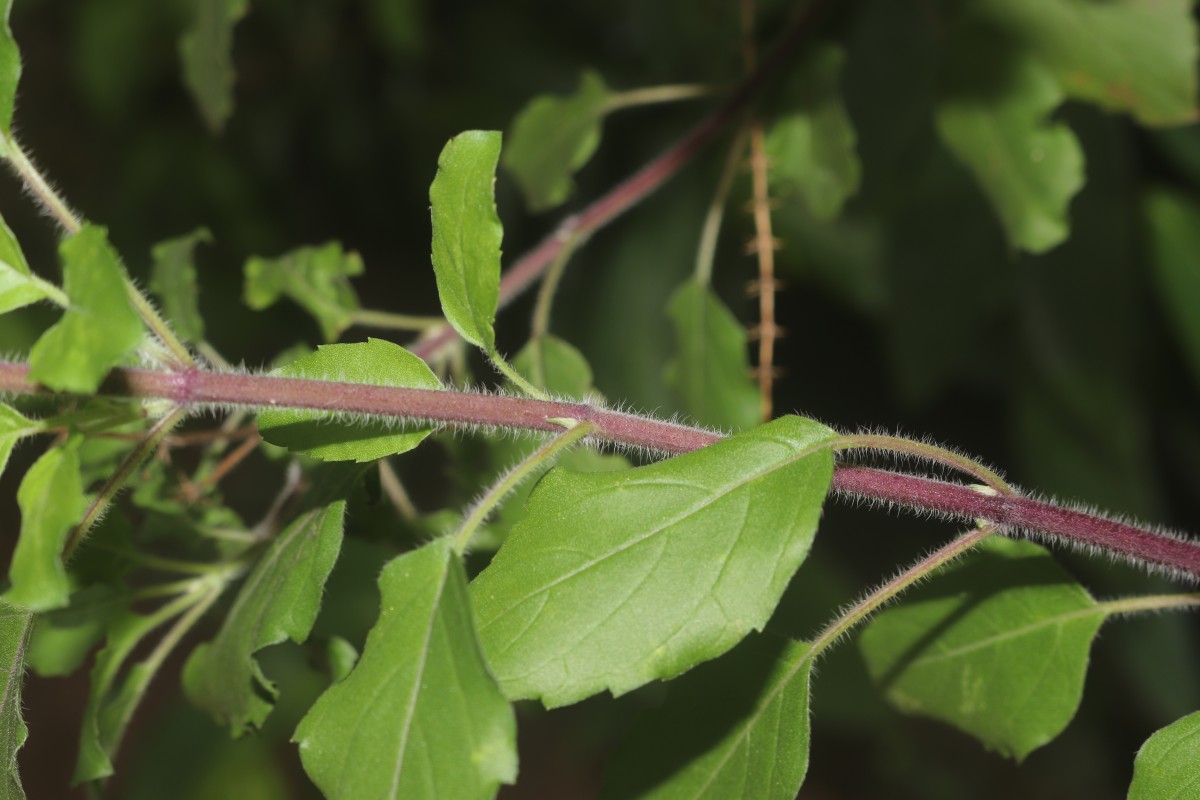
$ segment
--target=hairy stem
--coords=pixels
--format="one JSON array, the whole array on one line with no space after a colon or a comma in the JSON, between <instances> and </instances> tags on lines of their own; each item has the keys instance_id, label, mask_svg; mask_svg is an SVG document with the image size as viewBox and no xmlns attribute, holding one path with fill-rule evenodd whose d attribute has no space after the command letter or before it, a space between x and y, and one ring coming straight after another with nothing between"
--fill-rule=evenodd
<instances>
[{"instance_id":1,"label":"hairy stem","mask_svg":"<svg viewBox=\"0 0 1200 800\"><path fill-rule=\"evenodd\" d=\"M719 87L703 84L680 84L657 86L617 92L613 94L605 105L603 111L607 113L626 108L645 105L674 102L709 96L719 91Z\"/></svg>"}]
</instances>

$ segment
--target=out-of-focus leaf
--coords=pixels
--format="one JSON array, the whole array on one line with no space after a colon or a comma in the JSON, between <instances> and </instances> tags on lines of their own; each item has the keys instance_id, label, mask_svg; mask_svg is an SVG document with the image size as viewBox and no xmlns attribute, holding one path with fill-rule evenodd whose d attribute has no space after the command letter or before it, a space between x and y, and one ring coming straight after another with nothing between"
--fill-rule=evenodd
<instances>
[{"instance_id":1,"label":"out-of-focus leaf","mask_svg":"<svg viewBox=\"0 0 1200 800\"><path fill-rule=\"evenodd\" d=\"M1049 122L1047 118L1065 99L1055 75L1037 59L988 34L961 28L954 37L943 75L943 91L935 111L939 133L952 151L970 168L999 215L1012 245L1033 252L1042 252L1062 242L1069 235L1068 204L1084 183L1083 153L1073 133L1062 123Z\"/></svg>"},{"instance_id":2,"label":"out-of-focus leaf","mask_svg":"<svg viewBox=\"0 0 1200 800\"><path fill-rule=\"evenodd\" d=\"M292 299L316 319L326 340L334 341L352 322L353 313L359 309L359 300L348 278L364 273L364 264L356 252L344 252L340 243L330 242L319 247L300 247L276 258L252 257L245 263L244 301L251 309L260 310L272 306L282 295Z\"/></svg>"},{"instance_id":3,"label":"out-of-focus leaf","mask_svg":"<svg viewBox=\"0 0 1200 800\"><path fill-rule=\"evenodd\" d=\"M184 688L189 698L240 735L250 727L260 727L272 708L278 690L264 675L253 655L259 650L288 638L301 643L308 635L320 607L324 585L340 550L343 531L345 500L339 500L304 513L279 534L241 588L233 606L214 640L197 646L184 668Z\"/></svg>"},{"instance_id":4,"label":"out-of-focus leaf","mask_svg":"<svg viewBox=\"0 0 1200 800\"><path fill-rule=\"evenodd\" d=\"M92 647L103 637L111 619L123 610L128 600L108 585L95 585L76 593L69 608L40 615L30 643L27 660L30 668L39 675L45 677L59 677L71 674L82 665Z\"/></svg>"},{"instance_id":5,"label":"out-of-focus leaf","mask_svg":"<svg viewBox=\"0 0 1200 800\"><path fill-rule=\"evenodd\" d=\"M903 604L880 613L863 633L859 643L872 678L884 689L890 702L903 712L938 718L980 739L989 748L1019 760L1057 736L1073 718L1080 701L1092 641L1105 617L1102 608L1039 546L1023 541L992 537L971 558L945 569L931 583L912 591Z\"/></svg>"},{"instance_id":6,"label":"out-of-focus leaf","mask_svg":"<svg viewBox=\"0 0 1200 800\"><path fill-rule=\"evenodd\" d=\"M57 390L88 394L94 393L104 376L138 345L143 333L142 323L127 294L124 269L117 254L108 242L106 228L86 225L80 232L65 239L59 248L64 264L64 288L71 304L61 319L41 336L31 351L29 379Z\"/></svg>"},{"instance_id":7,"label":"out-of-focus leaf","mask_svg":"<svg viewBox=\"0 0 1200 800\"><path fill-rule=\"evenodd\" d=\"M325 461L371 461L413 449L431 432L431 428L406 429L401 431L393 424L381 421L347 422L331 420L329 414L311 410L264 410L258 414L259 431L267 442ZM277 376L425 389L442 389L441 383L425 362L397 345L381 339L370 339L364 343L321 345L316 352L270 373Z\"/></svg>"},{"instance_id":8,"label":"out-of-focus leaf","mask_svg":"<svg viewBox=\"0 0 1200 800\"><path fill-rule=\"evenodd\" d=\"M1193 796L1200 785L1200 711L1189 715L1154 733L1140 749L1134 763L1134 775L1127 800L1181 800Z\"/></svg>"},{"instance_id":9,"label":"out-of-focus leaf","mask_svg":"<svg viewBox=\"0 0 1200 800\"><path fill-rule=\"evenodd\" d=\"M667 702L639 723L610 764L602 798L650 800L794 800L807 772L809 756L809 689L812 660L807 642L786 643L764 636L750 637L731 653L670 683Z\"/></svg>"},{"instance_id":10,"label":"out-of-focus leaf","mask_svg":"<svg viewBox=\"0 0 1200 800\"><path fill-rule=\"evenodd\" d=\"M66 606L69 600L70 584L62 559L62 552L69 532L82 518L87 506L80 480L79 461L74 440L63 445L53 447L44 453L25 475L18 489L17 498L22 517L20 534L9 571L11 586L4 596L4 602L31 610L40 611Z\"/></svg>"},{"instance_id":11,"label":"out-of-focus leaf","mask_svg":"<svg viewBox=\"0 0 1200 800\"><path fill-rule=\"evenodd\" d=\"M204 338L204 323L197 306L197 286L194 250L199 243L211 243L213 237L207 229L201 228L189 234L159 243L152 250L153 263L150 287L162 300L164 313L179 335L190 341L198 341Z\"/></svg>"},{"instance_id":12,"label":"out-of-focus leaf","mask_svg":"<svg viewBox=\"0 0 1200 800\"><path fill-rule=\"evenodd\" d=\"M724 652L765 623L796 568L807 555L832 474L832 456L825 444L834 432L810 419L786 417L676 458L624 472L577 474L554 468L531 494L527 515L471 587L484 649L507 697L536 698L551 707L570 703L606 689L620 695L652 680L669 678Z\"/></svg>"},{"instance_id":13,"label":"out-of-focus leaf","mask_svg":"<svg viewBox=\"0 0 1200 800\"><path fill-rule=\"evenodd\" d=\"M476 639L465 573L449 539L443 538L392 561L379 577L382 613L367 638L362 658L346 680L330 688L317 701L294 734L306 772L328 798L405 797L491 798L500 782L512 783L516 774L515 723L513 712L489 673Z\"/></svg>"},{"instance_id":14,"label":"out-of-focus leaf","mask_svg":"<svg viewBox=\"0 0 1200 800\"><path fill-rule=\"evenodd\" d=\"M1160 303L1164 306L1179 341L1190 362L1195 379L1200 382L1200 316L1195 312L1200 306L1200 205L1179 194L1165 190L1157 190L1148 193L1143 200L1143 207L1149 230L1148 240Z\"/></svg>"},{"instance_id":15,"label":"out-of-focus leaf","mask_svg":"<svg viewBox=\"0 0 1200 800\"><path fill-rule=\"evenodd\" d=\"M545 334L530 341L513 360L513 367L528 378L534 385L553 394L582 400L593 391L593 377L591 369L584 356L571 344L550 334Z\"/></svg>"},{"instance_id":16,"label":"out-of-focus leaf","mask_svg":"<svg viewBox=\"0 0 1200 800\"><path fill-rule=\"evenodd\" d=\"M566 200L573 190L572 175L586 163L598 146L601 135L601 123L612 95L599 74L589 70L584 73L574 94L566 96L548 94L535 97L525 105L514 120L504 156L504 166L514 176L524 195L527 207L534 213L555 207Z\"/></svg>"},{"instance_id":17,"label":"out-of-focus leaf","mask_svg":"<svg viewBox=\"0 0 1200 800\"><path fill-rule=\"evenodd\" d=\"M44 290L33 280L31 271L15 236L4 220L0 218L0 314L16 309L37 301L46 296ZM3 38L0 34L0 52L2 54ZM0 53L0 73L3 69L2 62L3 57ZM0 93L4 89L0 85Z\"/></svg>"},{"instance_id":18,"label":"out-of-focus leaf","mask_svg":"<svg viewBox=\"0 0 1200 800\"><path fill-rule=\"evenodd\" d=\"M427 8L420 0L366 0L366 9L370 22L369 33L387 46L388 54L394 57L418 55L429 42L425 35Z\"/></svg>"},{"instance_id":19,"label":"out-of-focus leaf","mask_svg":"<svg viewBox=\"0 0 1200 800\"><path fill-rule=\"evenodd\" d=\"M700 423L736 431L752 427L760 421L760 400L758 390L751 378L745 329L710 289L694 280L689 280L672 295L668 305L668 312L674 324L680 356L667 366L667 380L680 395L682 409Z\"/></svg>"},{"instance_id":20,"label":"out-of-focus leaf","mask_svg":"<svg viewBox=\"0 0 1200 800\"><path fill-rule=\"evenodd\" d=\"M0 779L0 800L25 800L25 794L21 784L16 754L27 738L27 728L23 720L21 699L29 634L33 624L33 616L30 612L15 608L0 601L0 674L4 675L0 692L0 757L3 761L3 775Z\"/></svg>"},{"instance_id":21,"label":"out-of-focus leaf","mask_svg":"<svg viewBox=\"0 0 1200 800\"><path fill-rule=\"evenodd\" d=\"M209 128L214 133L219 133L233 112L233 88L235 77L232 60L233 28L249 9L248 0L193 0L193 18L190 26L181 37L179 44L185 82Z\"/></svg>"},{"instance_id":22,"label":"out-of-focus leaf","mask_svg":"<svg viewBox=\"0 0 1200 800\"><path fill-rule=\"evenodd\" d=\"M486 131L468 131L450 139L438 159L438 170L430 189L432 212L432 258L441 304L446 318L464 339L491 353L494 348L493 324L499 295L501 248L503 228L496 210L494 196L495 173L501 149L501 133Z\"/></svg>"},{"instance_id":23,"label":"out-of-focus leaf","mask_svg":"<svg viewBox=\"0 0 1200 800\"><path fill-rule=\"evenodd\" d=\"M11 130L17 86L21 75L21 61L19 49L13 36L9 22L12 5L12 0L4 0L0 10L3 15L3 24L0 28L0 133L6 141L11 134ZM7 152L7 143L0 143L0 156Z\"/></svg>"},{"instance_id":24,"label":"out-of-focus leaf","mask_svg":"<svg viewBox=\"0 0 1200 800\"><path fill-rule=\"evenodd\" d=\"M342 637L334 636L329 639L326 644L326 657L328 661L331 681L331 685L339 683L347 677L353 669L359 658L358 650L352 644Z\"/></svg>"},{"instance_id":25,"label":"out-of-focus leaf","mask_svg":"<svg viewBox=\"0 0 1200 800\"><path fill-rule=\"evenodd\" d=\"M12 451L18 441L25 436L40 430L40 425L24 416L6 404L0 403L0 476L2 476Z\"/></svg>"},{"instance_id":26,"label":"out-of-focus leaf","mask_svg":"<svg viewBox=\"0 0 1200 800\"><path fill-rule=\"evenodd\" d=\"M1050 67L1070 97L1094 102L1110 110L1127 111L1147 126L1179 124L1196 120L1196 91L1197 33L1190 0L1122 0L1111 2L1088 0L984 0L962 8L1028 49Z\"/></svg>"},{"instance_id":27,"label":"out-of-focus leaf","mask_svg":"<svg viewBox=\"0 0 1200 800\"><path fill-rule=\"evenodd\" d=\"M781 189L777 196L785 200L789 194L798 195L816 218L826 220L836 217L847 199L859 189L861 168L856 151L856 136L852 122L842 100L840 82L845 53L841 48L825 45L814 50L801 67L792 72L779 113L767 132L766 149L771 165L771 181Z\"/></svg>"}]
</instances>

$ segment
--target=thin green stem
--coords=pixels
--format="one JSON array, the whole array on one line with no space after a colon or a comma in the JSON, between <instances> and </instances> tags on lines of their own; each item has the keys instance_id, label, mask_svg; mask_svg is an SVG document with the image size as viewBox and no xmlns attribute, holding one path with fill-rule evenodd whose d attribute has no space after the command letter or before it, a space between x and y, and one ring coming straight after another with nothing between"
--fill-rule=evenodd
<instances>
[{"instance_id":1,"label":"thin green stem","mask_svg":"<svg viewBox=\"0 0 1200 800\"><path fill-rule=\"evenodd\" d=\"M548 394L531 383L525 378L506 360L497 351L493 350L487 355L494 367L527 395L534 398L547 401L550 399Z\"/></svg>"},{"instance_id":2,"label":"thin green stem","mask_svg":"<svg viewBox=\"0 0 1200 800\"><path fill-rule=\"evenodd\" d=\"M61 308L65 309L69 307L70 303L69 298L61 288L54 284L41 278L34 273L29 276L30 281L40 289L45 294L48 299Z\"/></svg>"},{"instance_id":3,"label":"thin green stem","mask_svg":"<svg viewBox=\"0 0 1200 800\"><path fill-rule=\"evenodd\" d=\"M871 434L857 434L840 436L834 450L839 451L861 449L882 451L894 454L902 454L924 459L956 469L973 477L1000 494L1011 494L1015 491L998 474L979 463L954 451L924 442L889 435Z\"/></svg>"},{"instance_id":4,"label":"thin green stem","mask_svg":"<svg viewBox=\"0 0 1200 800\"><path fill-rule=\"evenodd\" d=\"M1099 603L1098 608L1107 616L1137 613L1150 611L1200 609L1200 593L1180 593L1174 594L1151 595L1110 600Z\"/></svg>"},{"instance_id":5,"label":"thin green stem","mask_svg":"<svg viewBox=\"0 0 1200 800\"><path fill-rule=\"evenodd\" d=\"M149 299L126 274L124 281L127 295L139 315L158 341L164 346L170 355L171 365L180 368L191 368L195 366L195 361L187 347L174 333L168 324Z\"/></svg>"},{"instance_id":6,"label":"thin green stem","mask_svg":"<svg viewBox=\"0 0 1200 800\"><path fill-rule=\"evenodd\" d=\"M229 568L228 564L217 562L195 562L158 556L140 551L129 549L104 545L98 548L125 558L139 565L159 571L193 575L208 575L227 572Z\"/></svg>"},{"instance_id":7,"label":"thin green stem","mask_svg":"<svg viewBox=\"0 0 1200 800\"><path fill-rule=\"evenodd\" d=\"M722 224L729 193L746 145L746 129L743 125L738 130L728 154L704 220L698 247L694 271L695 280L703 286L710 285L719 234Z\"/></svg>"},{"instance_id":8,"label":"thin green stem","mask_svg":"<svg viewBox=\"0 0 1200 800\"><path fill-rule=\"evenodd\" d=\"M548 332L551 312L554 298L566 266L572 255L586 240L586 235L578 233L568 234L562 248L555 258L543 279L536 300L531 323L531 338L536 340ZM534 357L540 359L540 355Z\"/></svg>"},{"instance_id":9,"label":"thin green stem","mask_svg":"<svg viewBox=\"0 0 1200 800\"><path fill-rule=\"evenodd\" d=\"M419 516L419 512L388 459L384 458L378 461L381 487L388 498L402 518L407 521L415 521Z\"/></svg>"},{"instance_id":10,"label":"thin green stem","mask_svg":"<svg viewBox=\"0 0 1200 800\"><path fill-rule=\"evenodd\" d=\"M456 553L462 555L466 550L472 536L500 502L526 478L569 448L593 432L595 426L590 423L575 421L572 427L544 444L501 477L473 507L454 536Z\"/></svg>"},{"instance_id":11,"label":"thin green stem","mask_svg":"<svg viewBox=\"0 0 1200 800\"><path fill-rule=\"evenodd\" d=\"M205 340L195 343L195 347L198 353L214 367L221 371L232 371L232 366L208 341Z\"/></svg>"},{"instance_id":12,"label":"thin green stem","mask_svg":"<svg viewBox=\"0 0 1200 800\"><path fill-rule=\"evenodd\" d=\"M69 234L74 235L82 229L83 223L80 217L71 209L62 196L57 193L32 162L28 155L15 138L10 136L5 139L4 144L7 151L7 161L36 200L59 224Z\"/></svg>"},{"instance_id":13,"label":"thin green stem","mask_svg":"<svg viewBox=\"0 0 1200 800\"><path fill-rule=\"evenodd\" d=\"M630 107L681 101L710 96L721 91L720 87L703 84L680 84L678 85L667 85L617 92L610 96L603 109L604 114Z\"/></svg>"},{"instance_id":14,"label":"thin green stem","mask_svg":"<svg viewBox=\"0 0 1200 800\"><path fill-rule=\"evenodd\" d=\"M409 315L382 311L363 309L357 309L351 313L350 318L353 324L381 329L411 331L421 332L440 326L446 321L441 317Z\"/></svg>"}]
</instances>

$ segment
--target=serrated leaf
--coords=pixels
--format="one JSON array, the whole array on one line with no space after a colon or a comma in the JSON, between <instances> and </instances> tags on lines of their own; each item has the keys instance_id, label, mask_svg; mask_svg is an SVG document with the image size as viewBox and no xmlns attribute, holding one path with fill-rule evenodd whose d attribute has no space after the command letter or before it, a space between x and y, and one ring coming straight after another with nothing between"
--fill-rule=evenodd
<instances>
[{"instance_id":1,"label":"serrated leaf","mask_svg":"<svg viewBox=\"0 0 1200 800\"><path fill-rule=\"evenodd\" d=\"M69 532L82 518L87 506L80 479L80 467L75 442L48 449L25 475L18 489L17 498L22 517L20 534L9 571L11 586L4 596L4 602L34 611L41 611L66 606L69 600L70 584L62 559L62 552Z\"/></svg>"},{"instance_id":2,"label":"serrated leaf","mask_svg":"<svg viewBox=\"0 0 1200 800\"><path fill-rule=\"evenodd\" d=\"M544 334L529 341L513 360L513 367L528 378L537 387L558 396L582 399L593 391L593 374L585 357L571 344L550 334Z\"/></svg>"},{"instance_id":3,"label":"serrated leaf","mask_svg":"<svg viewBox=\"0 0 1200 800\"><path fill-rule=\"evenodd\" d=\"M1127 800L1182 800L1194 796L1200 783L1200 711L1189 715L1154 733L1140 749L1134 763L1134 774Z\"/></svg>"},{"instance_id":4,"label":"serrated leaf","mask_svg":"<svg viewBox=\"0 0 1200 800\"><path fill-rule=\"evenodd\" d=\"M281 297L288 297L305 309L318 323L326 340L334 340L353 322L353 313L359 309L359 300L348 278L364 273L364 265L356 251L344 252L340 243L330 242L319 247L301 247L275 258L252 257L245 264L243 297L246 305L255 310L262 310L274 304Z\"/></svg>"},{"instance_id":5,"label":"serrated leaf","mask_svg":"<svg viewBox=\"0 0 1200 800\"><path fill-rule=\"evenodd\" d=\"M402 431L394 424L380 421L344 422L331 420L329 413L307 410L263 410L258 415L259 432L267 442L322 460L367 462L413 449L428 436L432 428L406 428ZM370 339L364 343L321 345L316 352L270 373L277 376L437 390L443 388L439 380L424 361L394 343L378 339Z\"/></svg>"},{"instance_id":6,"label":"serrated leaf","mask_svg":"<svg viewBox=\"0 0 1200 800\"><path fill-rule=\"evenodd\" d=\"M710 289L694 280L688 280L669 299L668 312L674 325L679 357L667 366L666 380L680 396L682 410L700 423L736 431L752 427L761 420L759 391L751 378L745 329Z\"/></svg>"},{"instance_id":7,"label":"serrated leaf","mask_svg":"<svg viewBox=\"0 0 1200 800\"><path fill-rule=\"evenodd\" d=\"M193 0L193 17L190 26L180 38L179 47L184 80L209 128L214 133L220 133L233 111L233 88L235 77L232 60L233 29L249 8L248 0Z\"/></svg>"},{"instance_id":8,"label":"serrated leaf","mask_svg":"<svg viewBox=\"0 0 1200 800\"><path fill-rule=\"evenodd\" d=\"M1090 0L986 0L964 6L966 11L1034 53L1048 65L1071 97L1094 102L1108 109L1129 112L1146 125L1176 125L1196 119L1196 89L1197 33L1190 0L1117 0L1109 3Z\"/></svg>"},{"instance_id":9,"label":"serrated leaf","mask_svg":"<svg viewBox=\"0 0 1200 800\"><path fill-rule=\"evenodd\" d=\"M564 96L549 94L536 96L519 112L513 123L504 157L504 165L517 181L530 211L535 213L552 208L564 202L573 190L572 175L588 161L598 146L601 135L600 125L613 96L599 74L590 70L583 73L575 94Z\"/></svg>"},{"instance_id":10,"label":"serrated leaf","mask_svg":"<svg viewBox=\"0 0 1200 800\"><path fill-rule=\"evenodd\" d=\"M10 137L17 88L22 70L20 53L12 32L9 20L13 0L5 0L2 6L3 24L0 28L0 133L6 141ZM0 156L7 150L7 142L0 144Z\"/></svg>"},{"instance_id":11,"label":"serrated leaf","mask_svg":"<svg viewBox=\"0 0 1200 800\"><path fill-rule=\"evenodd\" d=\"M1159 300L1183 350L1187 354L1195 379L1200 382L1200 316L1194 312L1200 305L1200 205L1182 195L1165 190L1149 192L1143 199L1143 211L1149 228L1148 243Z\"/></svg>"},{"instance_id":12,"label":"serrated leaf","mask_svg":"<svg viewBox=\"0 0 1200 800\"><path fill-rule=\"evenodd\" d=\"M793 800L799 791L809 765L809 690L812 661L808 642L784 642L759 635L748 639L729 654L670 683L667 701L640 721L610 763L601 797L616 800L738 800Z\"/></svg>"},{"instance_id":13,"label":"serrated leaf","mask_svg":"<svg viewBox=\"0 0 1200 800\"><path fill-rule=\"evenodd\" d=\"M17 753L27 738L27 728L22 718L22 692L28 638L33 625L33 614L0 602L0 672L3 676L0 691L0 758L3 762L3 775L0 779L0 800L26 800L20 779Z\"/></svg>"},{"instance_id":14,"label":"serrated leaf","mask_svg":"<svg viewBox=\"0 0 1200 800\"><path fill-rule=\"evenodd\" d=\"M840 84L845 55L841 48L825 45L816 48L798 69L793 71L786 87L781 107L767 133L765 147L771 167L771 182L780 188L778 195L783 200L790 194L799 195L812 214L818 219L827 220L837 217L846 200L857 192L861 178L861 168L856 151L857 136L842 98Z\"/></svg>"},{"instance_id":15,"label":"serrated leaf","mask_svg":"<svg viewBox=\"0 0 1200 800\"><path fill-rule=\"evenodd\" d=\"M1071 199L1084 185L1083 153L1077 139L1066 125L1048 121L1048 117L1065 99L1055 75L1037 59L988 34L973 30L962 30L954 37L943 73L943 90L934 112L939 133L952 152L970 169L999 215L1011 245L1032 252L1043 252L1062 242L1069 234L1068 207Z\"/></svg>"},{"instance_id":16,"label":"serrated leaf","mask_svg":"<svg viewBox=\"0 0 1200 800\"><path fill-rule=\"evenodd\" d=\"M173 325L177 333L187 341L201 341L204 337L204 323L197 304L197 283L194 250L199 243L212 243L212 235L207 229L201 228L187 235L164 241L154 246L151 251L153 260L150 287L162 300L164 315Z\"/></svg>"},{"instance_id":17,"label":"serrated leaf","mask_svg":"<svg viewBox=\"0 0 1200 800\"><path fill-rule=\"evenodd\" d=\"M762 629L793 573L808 553L832 474L832 456L825 444L834 433L815 421L788 416L668 461L618 473L577 474L554 468L531 494L527 515L472 586L481 642L503 690L512 699L537 698L550 707L567 704L607 689L617 696L652 680L670 678L731 648L752 630Z\"/></svg>"},{"instance_id":18,"label":"serrated leaf","mask_svg":"<svg viewBox=\"0 0 1200 800\"><path fill-rule=\"evenodd\" d=\"M40 430L41 426L37 423L27 418L6 404L0 403L0 476L2 476L12 451L19 440L25 436Z\"/></svg>"},{"instance_id":19,"label":"serrated leaf","mask_svg":"<svg viewBox=\"0 0 1200 800\"><path fill-rule=\"evenodd\" d=\"M888 700L901 711L940 719L980 739L989 748L1019 760L1057 736L1072 719L1080 702L1091 644L1104 618L1104 610L1040 547L1028 542L994 537L984 542L972 557L941 572L931 583L910 592L900 606L881 612L864 631L859 643L870 675L885 690Z\"/></svg>"},{"instance_id":20,"label":"serrated leaf","mask_svg":"<svg viewBox=\"0 0 1200 800\"><path fill-rule=\"evenodd\" d=\"M306 512L282 531L248 577L215 639L195 648L185 665L183 683L189 699L240 735L251 727L260 727L270 711L278 691L262 672L253 654L263 648L289 638L298 643L307 638L320 607L324 585L340 550L344 523L345 500L339 500Z\"/></svg>"},{"instance_id":21,"label":"serrated leaf","mask_svg":"<svg viewBox=\"0 0 1200 800\"><path fill-rule=\"evenodd\" d=\"M494 198L495 172L501 149L501 133L486 131L467 131L451 139L440 153L437 173L430 189L432 224L432 259L441 304L446 318L464 339L490 352L494 349L493 325L498 301L503 228L496 210Z\"/></svg>"},{"instance_id":22,"label":"serrated leaf","mask_svg":"<svg viewBox=\"0 0 1200 800\"><path fill-rule=\"evenodd\" d=\"M443 538L390 562L378 579L382 597L380 618L368 636L362 658L346 680L323 693L294 733L305 770L328 798L405 797L491 798L500 782L512 783L516 774L515 723L513 712L489 674L475 635L465 573L449 539Z\"/></svg>"},{"instance_id":23,"label":"serrated leaf","mask_svg":"<svg viewBox=\"0 0 1200 800\"><path fill-rule=\"evenodd\" d=\"M31 350L29 379L56 390L87 394L94 393L104 376L141 342L143 331L142 323L127 294L124 269L117 254L108 242L106 229L89 225L63 241L59 249L64 265L64 288L71 304L60 320L40 337Z\"/></svg>"},{"instance_id":24,"label":"serrated leaf","mask_svg":"<svg viewBox=\"0 0 1200 800\"><path fill-rule=\"evenodd\" d=\"M31 304L45 297L46 293L33 279L32 273L15 236L4 220L0 218L0 314ZM3 61L2 48L4 44L0 34L0 62ZM2 62L0 64L0 75L3 70ZM0 93L4 89L0 85Z\"/></svg>"}]
</instances>

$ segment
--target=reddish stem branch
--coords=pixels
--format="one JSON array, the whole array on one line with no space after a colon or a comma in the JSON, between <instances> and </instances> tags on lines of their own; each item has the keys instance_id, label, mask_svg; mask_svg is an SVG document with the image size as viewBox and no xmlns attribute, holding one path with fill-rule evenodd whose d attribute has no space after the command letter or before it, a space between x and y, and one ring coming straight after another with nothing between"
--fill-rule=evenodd
<instances>
[{"instance_id":1,"label":"reddish stem branch","mask_svg":"<svg viewBox=\"0 0 1200 800\"><path fill-rule=\"evenodd\" d=\"M100 388L99 394L121 397L166 399L183 406L210 404L302 408L430 421L461 426L490 426L560 432L562 427L549 420L568 417L593 423L597 440L672 454L698 449L721 439L721 435L687 426L581 404L449 391L438 391L263 376L213 373L197 369L169 373L140 369L115 369ZM868 500L881 501L967 520L985 519L1011 532L1020 530L1052 537L1200 578L1200 543L1018 495L993 496L965 486L876 469L842 465L836 471L832 485L838 492ZM27 379L29 365L0 362L0 392L27 394L49 393Z\"/></svg>"}]
</instances>

